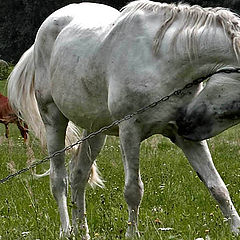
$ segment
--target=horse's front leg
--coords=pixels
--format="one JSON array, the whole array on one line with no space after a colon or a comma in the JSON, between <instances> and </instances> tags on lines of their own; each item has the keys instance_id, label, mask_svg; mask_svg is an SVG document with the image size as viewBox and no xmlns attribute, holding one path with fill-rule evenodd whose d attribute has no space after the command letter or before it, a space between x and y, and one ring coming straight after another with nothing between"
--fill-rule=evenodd
<instances>
[{"instance_id":1,"label":"horse's front leg","mask_svg":"<svg viewBox=\"0 0 240 240\"><path fill-rule=\"evenodd\" d=\"M90 239L87 221L85 202L85 188L90 176L91 170L92 165L100 151L105 141L105 135L98 135L84 142L79 146L78 151L71 161L70 166L70 182L72 193L72 213L74 233L77 237L80 235L82 240ZM87 136L87 131L84 131L83 137Z\"/></svg>"},{"instance_id":2,"label":"horse's front leg","mask_svg":"<svg viewBox=\"0 0 240 240\"><path fill-rule=\"evenodd\" d=\"M67 207L67 195L68 181L67 172L65 166L65 153L62 153L52 158L51 157L50 166L50 180L51 190L54 197L57 203L59 211L61 223L60 237L66 237L70 236L70 232L71 228L70 225L68 212ZM54 104L49 104L47 108L47 112L43 110L42 115L41 113L45 126L46 130L47 144L48 152L50 155L64 148L65 144L65 134L68 121L57 109Z\"/></svg>"},{"instance_id":3,"label":"horse's front leg","mask_svg":"<svg viewBox=\"0 0 240 240\"><path fill-rule=\"evenodd\" d=\"M240 226L240 219L238 214L230 198L229 193L224 183L216 169L212 160L206 141L196 142L189 141L182 138L178 136L176 144L182 149L189 161L192 166L198 175L200 179L207 187L212 195L218 203L221 210L223 214L228 220L230 224L232 232L238 234Z\"/></svg>"},{"instance_id":4,"label":"horse's front leg","mask_svg":"<svg viewBox=\"0 0 240 240\"><path fill-rule=\"evenodd\" d=\"M121 146L122 156L124 166L125 176L125 185L124 194L126 201L128 205L129 216L128 223L128 228L126 233L126 237L130 237L139 236L138 227L137 229L138 221L138 214L141 201L143 194L143 184L140 175L139 162L140 138L140 131L138 128L131 124L131 120L127 122L123 122L120 126L119 133Z\"/></svg>"}]
</instances>

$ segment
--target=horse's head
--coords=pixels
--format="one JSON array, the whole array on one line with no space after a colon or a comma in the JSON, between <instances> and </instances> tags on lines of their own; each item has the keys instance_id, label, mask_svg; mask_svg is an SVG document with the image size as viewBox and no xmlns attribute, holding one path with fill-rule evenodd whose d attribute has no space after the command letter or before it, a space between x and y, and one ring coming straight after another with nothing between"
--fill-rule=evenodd
<instances>
[{"instance_id":1,"label":"horse's head","mask_svg":"<svg viewBox=\"0 0 240 240\"><path fill-rule=\"evenodd\" d=\"M209 138L214 136L225 130L230 127L240 122L240 73L232 73L230 74L217 74L211 77L202 91L191 103L181 109L180 108L178 119L177 117L178 133L188 139L197 141Z\"/></svg>"}]
</instances>

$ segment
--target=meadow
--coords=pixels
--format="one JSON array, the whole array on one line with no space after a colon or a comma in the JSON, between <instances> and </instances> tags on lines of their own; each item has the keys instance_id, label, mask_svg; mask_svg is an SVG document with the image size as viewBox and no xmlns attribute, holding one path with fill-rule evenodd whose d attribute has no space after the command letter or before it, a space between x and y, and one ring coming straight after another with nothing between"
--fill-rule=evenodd
<instances>
[{"instance_id":1,"label":"meadow","mask_svg":"<svg viewBox=\"0 0 240 240\"><path fill-rule=\"evenodd\" d=\"M145 187L145 191L140 211L139 222L139 227L141 234L141 240L174 239L193 240L199 238L215 240L222 240L239 239L231 233L229 227L222 215L217 204L210 195L188 163L182 152L167 139L159 135L154 136L143 142L141 149L141 173ZM49 190L49 181L48 177L37 180L33 178L31 172L27 172L1 185L0 186L0 240L6 240L18 239L35 240L40 239L55 240L59 238L59 217L56 204ZM87 187L87 214L91 238L98 240L124 239L127 223L127 206L123 197L124 175L119 146L119 138L109 137L97 161L100 170L105 181L105 189ZM236 208L240 213L240 167L239 156L240 150L239 125L208 141L209 146L217 169L228 187L231 196ZM24 143L17 128L11 124L9 140L4 137L4 127L1 123L0 130L0 179L34 161L43 158L47 153L40 146L38 141L31 135L28 145ZM37 173L48 169L48 163L36 168ZM0 91L6 93L5 85L6 81L0 81ZM69 208L71 208L70 199L69 200Z\"/></svg>"}]
</instances>

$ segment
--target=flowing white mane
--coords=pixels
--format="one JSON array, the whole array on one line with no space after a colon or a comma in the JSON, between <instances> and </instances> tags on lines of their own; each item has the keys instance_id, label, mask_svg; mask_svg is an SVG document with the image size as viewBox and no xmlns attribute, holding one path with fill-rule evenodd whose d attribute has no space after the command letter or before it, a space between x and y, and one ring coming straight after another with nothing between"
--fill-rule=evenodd
<instances>
[{"instance_id":1,"label":"flowing white mane","mask_svg":"<svg viewBox=\"0 0 240 240\"><path fill-rule=\"evenodd\" d=\"M216 8L203 8L197 5L190 6L190 5L181 3L177 4L171 4L148 1L149 0L140 0L132 2L126 6L121 10L125 17L125 21L131 21L135 15L138 11L153 12L157 14L163 13L164 18L155 37L153 49L155 54L157 54L161 45L161 42L167 30L177 18L178 14L182 14L184 17L184 21L182 21L182 26L180 26L178 32L174 38L176 39L178 34L186 27L190 28L189 35L190 39L194 39L196 31L200 28L207 28L211 26L217 27L222 27L224 31L226 36L231 39L233 48L237 58L239 59L240 55L240 19L237 14L232 12L227 9L218 7Z\"/></svg>"}]
</instances>

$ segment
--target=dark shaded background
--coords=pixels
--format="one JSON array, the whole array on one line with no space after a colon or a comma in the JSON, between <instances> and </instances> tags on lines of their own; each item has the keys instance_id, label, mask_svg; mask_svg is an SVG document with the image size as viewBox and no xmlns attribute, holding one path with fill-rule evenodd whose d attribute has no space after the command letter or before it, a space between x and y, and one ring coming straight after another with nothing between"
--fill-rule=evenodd
<instances>
[{"instance_id":1,"label":"dark shaded background","mask_svg":"<svg viewBox=\"0 0 240 240\"><path fill-rule=\"evenodd\" d=\"M60 8L71 3L84 2L80 0L0 0L0 58L10 62L16 63L22 54L33 44L36 33L41 24L51 13ZM183 0L180 2L187 2L190 4L197 4L203 6L203 7L208 6L214 7L219 6L229 8L235 12L240 14L240 0L210 0L206 1L200 0ZM106 4L119 9L128 3L130 1L122 0L88 0L91 2L96 2ZM178 0L163 0L160 2L178 2Z\"/></svg>"}]
</instances>

